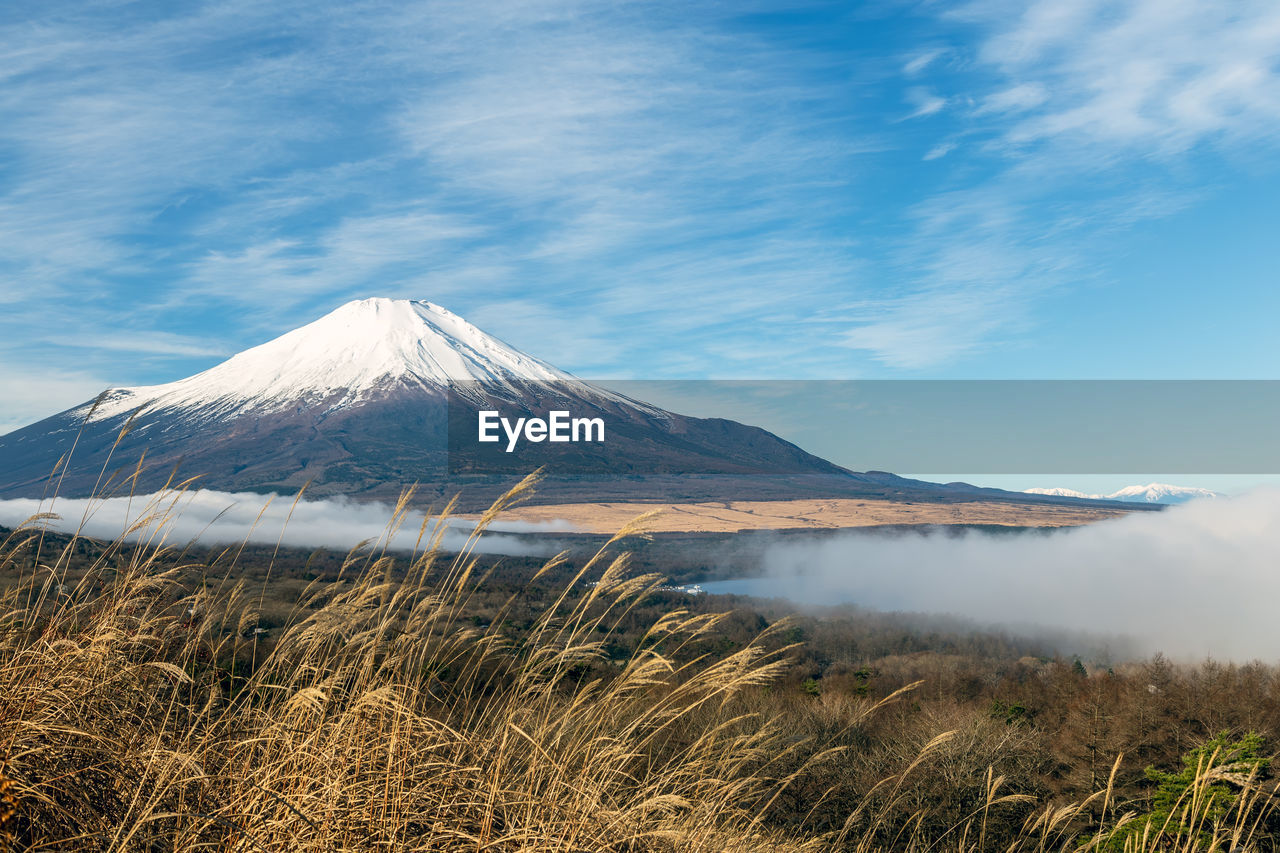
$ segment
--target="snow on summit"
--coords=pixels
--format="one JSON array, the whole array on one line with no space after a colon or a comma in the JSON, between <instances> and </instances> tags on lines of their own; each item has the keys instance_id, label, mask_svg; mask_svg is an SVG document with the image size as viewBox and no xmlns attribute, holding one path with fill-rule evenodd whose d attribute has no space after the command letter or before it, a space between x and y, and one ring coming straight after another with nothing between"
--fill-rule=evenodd
<instances>
[{"instance_id":1,"label":"snow on summit","mask_svg":"<svg viewBox=\"0 0 1280 853\"><path fill-rule=\"evenodd\" d=\"M226 417L247 409L278 411L299 403L326 403L335 408L362 400L374 391L405 383L439 388L454 380L503 384L514 379L541 381L574 381L572 376L491 336L446 309L429 302L372 298L350 302L313 322L236 355L210 369L170 384L114 389L108 393L90 419L98 420L128 413L147 403L151 409L199 409L204 416Z\"/></svg>"}]
</instances>

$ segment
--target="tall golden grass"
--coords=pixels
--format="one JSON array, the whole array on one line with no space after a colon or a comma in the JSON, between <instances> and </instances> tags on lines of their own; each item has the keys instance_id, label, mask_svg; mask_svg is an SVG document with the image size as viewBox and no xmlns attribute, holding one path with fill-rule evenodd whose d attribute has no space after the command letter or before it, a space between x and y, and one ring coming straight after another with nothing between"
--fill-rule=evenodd
<instances>
[{"instance_id":1,"label":"tall golden grass","mask_svg":"<svg viewBox=\"0 0 1280 853\"><path fill-rule=\"evenodd\" d=\"M939 836L924 837L922 818L887 840L882 809L949 739L942 734L908 769L871 790L836 831L782 830L769 821L770 805L801 773L817 773L840 753L818 749L801 770L780 771L804 745L769 708L763 690L782 672L787 650L768 630L746 647L716 657L696 653L724 615L672 611L653 622L631 658L615 665L603 651L613 632L662 581L657 575L631 576L616 541L637 531L626 527L564 585L553 604L517 635L505 633L501 614L480 628L469 617L469 606L483 582L472 551L484 527L532 486L527 480L493 506L461 552L449 556L439 548L447 512L423 524L413 556L364 546L349 553L338 579L311 584L273 644L259 644L254 628L260 603L232 573L219 576L167 546L163 533L176 501L156 497L124 535L95 553L88 568L71 572L78 538L51 540L37 516L0 546L0 568L34 565L0 596L0 850L613 851L987 850L991 815L1028 799L1003 792L1004 780L988 773L983 807ZM1202 792L1226 771L1209 761L1182 805L1181 821L1125 835L1124 850L1256 850L1275 801L1256 778L1233 780L1243 793L1227 815L1209 827ZM1109 787L1083 803L1037 806L1008 851L1099 850L1136 817L1118 813ZM875 712L878 704L858 699L841 713L853 721ZM405 521L412 496L404 494L382 542ZM559 557L548 562L534 583L565 566Z\"/></svg>"}]
</instances>

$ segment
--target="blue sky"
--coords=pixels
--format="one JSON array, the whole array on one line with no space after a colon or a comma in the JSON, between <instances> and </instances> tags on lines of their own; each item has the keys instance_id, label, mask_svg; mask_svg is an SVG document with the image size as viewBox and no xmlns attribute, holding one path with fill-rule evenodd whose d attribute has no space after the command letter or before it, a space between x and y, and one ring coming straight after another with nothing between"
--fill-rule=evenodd
<instances>
[{"instance_id":1,"label":"blue sky","mask_svg":"<svg viewBox=\"0 0 1280 853\"><path fill-rule=\"evenodd\" d=\"M104 387L172 380L310 320L349 299L377 295L435 300L525 350L583 376L658 378L1275 378L1279 361L1280 5L1271 0L1093 0L953 3L384 2L18 3L0 13L0 431L76 404Z\"/></svg>"}]
</instances>

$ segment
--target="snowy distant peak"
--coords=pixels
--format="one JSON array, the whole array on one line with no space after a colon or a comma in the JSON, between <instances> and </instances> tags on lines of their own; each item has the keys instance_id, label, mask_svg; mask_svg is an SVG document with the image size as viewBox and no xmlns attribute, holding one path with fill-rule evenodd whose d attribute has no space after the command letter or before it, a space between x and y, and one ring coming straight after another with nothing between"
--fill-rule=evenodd
<instances>
[{"instance_id":1,"label":"snowy distant peak","mask_svg":"<svg viewBox=\"0 0 1280 853\"><path fill-rule=\"evenodd\" d=\"M1221 496L1217 493L1203 488L1187 487L1155 483L1142 486L1132 486L1124 488L1108 496L1112 500L1160 503L1180 503L1197 498L1216 498Z\"/></svg>"},{"instance_id":2,"label":"snowy distant peak","mask_svg":"<svg viewBox=\"0 0 1280 853\"><path fill-rule=\"evenodd\" d=\"M476 381L502 386L513 380L575 382L571 375L497 340L451 312L431 302L372 298L347 303L313 322L239 354L203 372L172 383L112 390L92 415L95 420L127 413L146 403L157 409L199 409L206 415L226 417L248 409L279 410L300 403L338 407L356 402L376 391L405 383L442 388L451 382Z\"/></svg>"},{"instance_id":3,"label":"snowy distant peak","mask_svg":"<svg viewBox=\"0 0 1280 853\"><path fill-rule=\"evenodd\" d=\"M1054 496L1141 503L1179 504L1198 498L1218 498L1220 494L1203 488L1187 487L1156 483L1126 487L1110 494L1089 494L1066 488L1034 488L1025 490L1026 493Z\"/></svg>"},{"instance_id":4,"label":"snowy distant peak","mask_svg":"<svg viewBox=\"0 0 1280 853\"><path fill-rule=\"evenodd\" d=\"M1023 490L1026 493L1050 496L1079 498L1086 499L1104 499L1104 496L1100 495L1089 494L1068 488L1054 487L1056 488L1034 488Z\"/></svg>"}]
</instances>

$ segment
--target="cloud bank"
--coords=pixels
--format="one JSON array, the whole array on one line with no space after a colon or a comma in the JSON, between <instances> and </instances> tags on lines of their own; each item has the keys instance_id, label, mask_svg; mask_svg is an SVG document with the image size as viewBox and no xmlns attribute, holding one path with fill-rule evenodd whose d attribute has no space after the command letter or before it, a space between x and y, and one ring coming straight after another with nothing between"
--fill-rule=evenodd
<instances>
[{"instance_id":1,"label":"cloud bank","mask_svg":"<svg viewBox=\"0 0 1280 853\"><path fill-rule=\"evenodd\" d=\"M1175 657L1243 660L1280 657L1280 636L1274 629L1280 592L1280 490L1267 489L1231 499L1193 502L1157 513L1140 513L1083 527L1044 533L983 533L876 536L853 533L797 543L778 542L767 548L763 563L791 598L810 602L853 602L878 609L950 613L990 623L1064 629L1134 637L1147 652L1161 651Z\"/></svg>"},{"instance_id":2,"label":"cloud bank","mask_svg":"<svg viewBox=\"0 0 1280 853\"><path fill-rule=\"evenodd\" d=\"M430 518L420 541L425 515L411 511L395 531L390 528L395 509L387 504L358 502L343 498L297 501L276 495L199 491L101 499L59 499L55 502L32 499L0 500L0 524L13 528L40 513L52 512L58 517L41 522L57 532L79 532L90 537L114 538L128 532L131 538L145 539L158 532L157 541L181 545L196 539L202 545L226 545L244 542L346 551L367 540L400 551L420 550L431 542L439 520ZM548 556L559 550L550 542L531 542L515 534L571 531L567 522L529 523L499 521L485 531L474 546L477 552L504 555ZM462 519L448 519L440 545L447 550L460 550L471 534L475 524Z\"/></svg>"}]
</instances>

